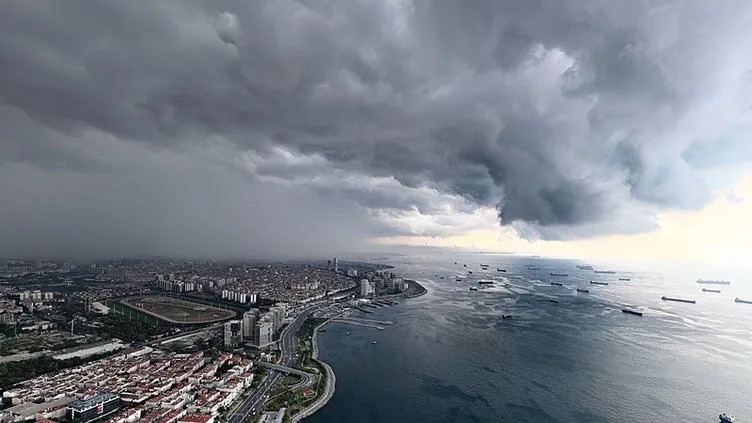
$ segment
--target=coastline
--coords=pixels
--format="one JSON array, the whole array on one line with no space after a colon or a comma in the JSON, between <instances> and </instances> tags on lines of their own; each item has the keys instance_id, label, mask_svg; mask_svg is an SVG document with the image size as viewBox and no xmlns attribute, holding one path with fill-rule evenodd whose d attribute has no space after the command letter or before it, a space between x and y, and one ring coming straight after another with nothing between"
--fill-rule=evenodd
<instances>
[{"instance_id":1,"label":"coastline","mask_svg":"<svg viewBox=\"0 0 752 423\"><path fill-rule=\"evenodd\" d=\"M312 339L312 350L311 359L315 361L325 368L327 374L327 378L324 395L320 397L317 401L291 418L292 423L296 423L312 415L317 411L324 407L332 397L335 391L336 385L336 376L330 365L318 358L318 337L319 329L328 324L333 319L329 319L314 328ZM414 280L409 280L410 284L416 288L399 295L405 298L415 298L426 294L429 291L422 285Z\"/></svg>"},{"instance_id":2,"label":"coastline","mask_svg":"<svg viewBox=\"0 0 752 423\"><path fill-rule=\"evenodd\" d=\"M327 376L324 395L320 397L317 401L291 418L292 423L296 423L313 414L327 404L334 394L336 382L336 377L334 372L330 366L325 362L318 359L318 344L317 337L319 329L329 323L331 319L330 319L315 327L312 336L312 350L311 359L315 361L325 368Z\"/></svg>"}]
</instances>

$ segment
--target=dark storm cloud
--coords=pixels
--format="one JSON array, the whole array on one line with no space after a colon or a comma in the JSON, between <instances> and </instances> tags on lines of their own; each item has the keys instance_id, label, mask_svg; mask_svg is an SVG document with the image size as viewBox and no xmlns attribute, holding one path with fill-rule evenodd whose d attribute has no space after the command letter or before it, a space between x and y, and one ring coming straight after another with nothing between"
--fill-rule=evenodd
<instances>
[{"instance_id":1,"label":"dark storm cloud","mask_svg":"<svg viewBox=\"0 0 752 423\"><path fill-rule=\"evenodd\" d=\"M653 227L652 214L665 208L694 208L706 203L713 193L696 169L722 165L725 155L697 155L717 144L747 116L748 98L733 98L751 65L733 46L748 36L749 5L741 0L725 2L681 1L627 2L451 1L220 1L155 2L11 1L0 4L0 154L0 166L36 166L54 178L57 173L126 175L149 170L155 179L170 178L172 161L190 154L248 175L252 186L272 185L307 190L313 203L345 200L365 216L398 216L415 211L444 223L452 213L471 214L478 208L495 207L502 224L514 224L520 233L556 239L638 231ZM698 136L697 117L723 113L724 119L706 124ZM25 188L20 181L4 181L9 199ZM384 232L384 221L358 223L374 233ZM136 202L151 201L142 191L122 188ZM243 205L251 216L263 199L259 200ZM186 185L177 188L189 195L197 190ZM203 162L197 161L193 172L200 174ZM438 235L452 233L445 223Z\"/></svg>"}]
</instances>

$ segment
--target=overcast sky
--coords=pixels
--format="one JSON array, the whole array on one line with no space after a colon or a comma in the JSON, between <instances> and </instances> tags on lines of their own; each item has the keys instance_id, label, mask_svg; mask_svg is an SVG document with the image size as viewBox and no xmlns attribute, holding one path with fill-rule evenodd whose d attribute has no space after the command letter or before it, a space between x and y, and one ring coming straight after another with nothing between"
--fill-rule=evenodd
<instances>
[{"instance_id":1,"label":"overcast sky","mask_svg":"<svg viewBox=\"0 0 752 423\"><path fill-rule=\"evenodd\" d=\"M0 256L90 256L154 254L267 257L368 249L372 239L450 240L483 230L502 234L512 240L573 243L661 231L661 215L674 212L701 213L722 193L730 200L752 157L752 54L746 46L752 38L752 3L746 0L576 1L337 1L314 0L234 1L63 1L10 0L0 2Z\"/></svg>"}]
</instances>

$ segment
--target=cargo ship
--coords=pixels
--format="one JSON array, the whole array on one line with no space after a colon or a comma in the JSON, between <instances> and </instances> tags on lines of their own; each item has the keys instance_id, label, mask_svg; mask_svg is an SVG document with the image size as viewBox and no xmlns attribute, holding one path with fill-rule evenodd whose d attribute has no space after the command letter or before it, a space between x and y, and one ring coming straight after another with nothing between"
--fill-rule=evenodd
<instances>
[{"instance_id":1,"label":"cargo ship","mask_svg":"<svg viewBox=\"0 0 752 423\"><path fill-rule=\"evenodd\" d=\"M588 265L578 265L577 268L581 270L594 270L594 268L592 266Z\"/></svg>"},{"instance_id":2,"label":"cargo ship","mask_svg":"<svg viewBox=\"0 0 752 423\"><path fill-rule=\"evenodd\" d=\"M549 274L551 275L549 276L557 276L562 277L566 277L569 275L566 273L559 273L553 272Z\"/></svg>"},{"instance_id":3,"label":"cargo ship","mask_svg":"<svg viewBox=\"0 0 752 423\"><path fill-rule=\"evenodd\" d=\"M558 286L563 286L563 284L559 282L550 282L551 285Z\"/></svg>"},{"instance_id":4,"label":"cargo ship","mask_svg":"<svg viewBox=\"0 0 752 423\"><path fill-rule=\"evenodd\" d=\"M591 279L590 284L599 285L603 285L605 286L609 284L606 282L592 281Z\"/></svg>"},{"instance_id":5,"label":"cargo ship","mask_svg":"<svg viewBox=\"0 0 752 423\"><path fill-rule=\"evenodd\" d=\"M478 281L478 284L485 285L490 285L494 284L494 281L486 280L485 280Z\"/></svg>"},{"instance_id":6,"label":"cargo ship","mask_svg":"<svg viewBox=\"0 0 752 423\"><path fill-rule=\"evenodd\" d=\"M622 281L629 281L632 279L628 278L620 278L617 280Z\"/></svg>"},{"instance_id":7,"label":"cargo ship","mask_svg":"<svg viewBox=\"0 0 752 423\"><path fill-rule=\"evenodd\" d=\"M744 300L740 298L736 297L738 298L735 298L735 302L738 303L748 304L752 304L752 301L748 300Z\"/></svg>"},{"instance_id":8,"label":"cargo ship","mask_svg":"<svg viewBox=\"0 0 752 423\"><path fill-rule=\"evenodd\" d=\"M497 268L497 271L500 272L506 272L507 270L505 269Z\"/></svg>"},{"instance_id":9,"label":"cargo ship","mask_svg":"<svg viewBox=\"0 0 752 423\"><path fill-rule=\"evenodd\" d=\"M680 302L685 303L694 304L697 302L694 300L689 300L685 299L675 298L664 296L663 297L662 295L661 300L666 301Z\"/></svg>"},{"instance_id":10,"label":"cargo ship","mask_svg":"<svg viewBox=\"0 0 752 423\"><path fill-rule=\"evenodd\" d=\"M639 316L643 316L643 314L642 312L626 308L622 308L621 312Z\"/></svg>"},{"instance_id":11,"label":"cargo ship","mask_svg":"<svg viewBox=\"0 0 752 423\"><path fill-rule=\"evenodd\" d=\"M595 270L594 273L601 274L615 274L616 272L612 270Z\"/></svg>"},{"instance_id":12,"label":"cargo ship","mask_svg":"<svg viewBox=\"0 0 752 423\"><path fill-rule=\"evenodd\" d=\"M469 287L470 291L478 291L478 288L474 287L470 287L470 289Z\"/></svg>"},{"instance_id":13,"label":"cargo ship","mask_svg":"<svg viewBox=\"0 0 752 423\"><path fill-rule=\"evenodd\" d=\"M588 289L584 289L578 288L576 291L580 293L589 293L589 290Z\"/></svg>"},{"instance_id":14,"label":"cargo ship","mask_svg":"<svg viewBox=\"0 0 752 423\"><path fill-rule=\"evenodd\" d=\"M698 279L696 282L699 284L703 284L722 285L730 285L731 282L726 280L710 280Z\"/></svg>"},{"instance_id":15,"label":"cargo ship","mask_svg":"<svg viewBox=\"0 0 752 423\"><path fill-rule=\"evenodd\" d=\"M480 264L480 267L484 268L488 268L490 266L486 264Z\"/></svg>"},{"instance_id":16,"label":"cargo ship","mask_svg":"<svg viewBox=\"0 0 752 423\"><path fill-rule=\"evenodd\" d=\"M701 290L704 292L717 293L721 293L721 291L720 290L704 288Z\"/></svg>"}]
</instances>

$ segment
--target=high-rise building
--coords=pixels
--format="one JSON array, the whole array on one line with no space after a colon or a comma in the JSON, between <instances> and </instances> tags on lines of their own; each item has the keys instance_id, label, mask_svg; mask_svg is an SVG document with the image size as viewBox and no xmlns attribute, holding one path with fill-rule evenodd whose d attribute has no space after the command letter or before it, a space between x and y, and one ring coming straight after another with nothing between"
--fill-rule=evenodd
<instances>
[{"instance_id":1,"label":"high-rise building","mask_svg":"<svg viewBox=\"0 0 752 423\"><path fill-rule=\"evenodd\" d=\"M375 295L375 290L373 285L367 280L369 279L362 279L360 282L360 292L362 297L366 297Z\"/></svg>"},{"instance_id":2,"label":"high-rise building","mask_svg":"<svg viewBox=\"0 0 752 423\"><path fill-rule=\"evenodd\" d=\"M333 260L334 270L334 272L338 272L338 264L336 256Z\"/></svg>"},{"instance_id":3,"label":"high-rise building","mask_svg":"<svg viewBox=\"0 0 752 423\"><path fill-rule=\"evenodd\" d=\"M274 328L273 329L275 333L281 328L283 322L286 317L286 303L277 303L268 310L272 313L273 317Z\"/></svg>"},{"instance_id":4,"label":"high-rise building","mask_svg":"<svg viewBox=\"0 0 752 423\"><path fill-rule=\"evenodd\" d=\"M331 260L327 260L327 265L326 269L329 270L331 270Z\"/></svg>"},{"instance_id":5,"label":"high-rise building","mask_svg":"<svg viewBox=\"0 0 752 423\"><path fill-rule=\"evenodd\" d=\"M224 326L224 346L235 346L239 345L242 341L243 337L242 328L242 320L231 320L226 322Z\"/></svg>"},{"instance_id":6,"label":"high-rise building","mask_svg":"<svg viewBox=\"0 0 752 423\"><path fill-rule=\"evenodd\" d=\"M272 313L264 313L256 323L254 336L255 340L254 345L260 348L267 346L273 342L274 328L274 318Z\"/></svg>"},{"instance_id":7,"label":"high-rise building","mask_svg":"<svg viewBox=\"0 0 752 423\"><path fill-rule=\"evenodd\" d=\"M243 316L243 338L248 340L252 343L256 342L255 341L254 336L254 330L255 326L260 314L259 310L255 308L245 312Z\"/></svg>"}]
</instances>

